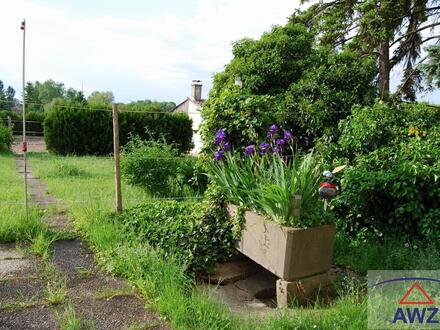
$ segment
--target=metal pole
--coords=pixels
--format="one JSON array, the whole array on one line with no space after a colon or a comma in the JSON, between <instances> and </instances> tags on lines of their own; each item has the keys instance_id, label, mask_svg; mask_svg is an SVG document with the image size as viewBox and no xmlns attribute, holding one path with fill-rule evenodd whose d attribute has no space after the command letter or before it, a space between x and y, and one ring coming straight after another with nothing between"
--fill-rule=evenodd
<instances>
[{"instance_id":1,"label":"metal pole","mask_svg":"<svg viewBox=\"0 0 440 330\"><path fill-rule=\"evenodd\" d=\"M122 209L122 204L121 181L120 164L119 141L119 130L118 109L118 105L114 103L112 106L113 120L113 131L114 153L115 179L115 184L116 206L116 211L121 213Z\"/></svg>"},{"instance_id":2,"label":"metal pole","mask_svg":"<svg viewBox=\"0 0 440 330\"><path fill-rule=\"evenodd\" d=\"M24 183L25 205L25 212L26 220L30 219L29 218L28 205L27 181L27 162L26 155L27 151L26 130L26 119L25 114L26 116L25 89L25 49L26 31L25 20L23 19L21 28L23 31L23 42L22 75L22 112L23 126L22 124L23 137L22 148L24 164Z\"/></svg>"}]
</instances>

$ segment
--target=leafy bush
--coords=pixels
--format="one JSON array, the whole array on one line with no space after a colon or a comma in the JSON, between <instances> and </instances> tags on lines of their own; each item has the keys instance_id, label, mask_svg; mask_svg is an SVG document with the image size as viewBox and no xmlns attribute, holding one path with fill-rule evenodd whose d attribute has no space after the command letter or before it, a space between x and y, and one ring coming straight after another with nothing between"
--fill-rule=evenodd
<instances>
[{"instance_id":1,"label":"leafy bush","mask_svg":"<svg viewBox=\"0 0 440 330\"><path fill-rule=\"evenodd\" d=\"M0 150L3 149L9 149L13 141L12 132L10 129L0 122Z\"/></svg>"},{"instance_id":2,"label":"leafy bush","mask_svg":"<svg viewBox=\"0 0 440 330\"><path fill-rule=\"evenodd\" d=\"M191 201L150 201L128 210L117 216L117 220L124 228L127 236L135 235L137 240L142 240L163 250L166 256L174 255L187 265L188 270L199 272L209 271L215 263L227 260L234 252L234 240L231 233L231 224L228 220L224 209L219 202L221 196L213 190L209 190L207 197L202 203Z\"/></svg>"},{"instance_id":3,"label":"leafy bush","mask_svg":"<svg viewBox=\"0 0 440 330\"><path fill-rule=\"evenodd\" d=\"M233 47L234 58L226 66L224 71L215 75L213 87L209 98L202 108L203 121L201 129L205 150L211 150L213 146L213 138L219 126L229 132L232 147L243 147L256 140L263 138L266 130L272 122L277 122L293 131L298 138L296 145L304 150L312 148L315 140L323 136L336 139L338 121L348 116L354 104L372 104L376 93L373 83L376 72L375 61L368 57L361 57L357 54L348 50L340 52L315 45L313 35L304 25L288 24L283 27L274 27L271 32L266 33L258 40L244 39L235 43ZM240 77L243 83L241 88L234 85L235 77Z\"/></svg>"},{"instance_id":4,"label":"leafy bush","mask_svg":"<svg viewBox=\"0 0 440 330\"><path fill-rule=\"evenodd\" d=\"M46 143L48 150L58 154L95 155L105 155L112 152L112 115L110 111L104 111L90 107L86 108L83 103L79 107L71 102L61 102L47 113L44 125ZM192 121L185 113L173 114L169 113L159 114L149 114L148 112L130 113L120 112L120 137L121 145L126 144L133 133L144 139L151 139L156 140L163 137L168 144L173 144L180 153L187 153L192 147Z\"/></svg>"},{"instance_id":5,"label":"leafy bush","mask_svg":"<svg viewBox=\"0 0 440 330\"><path fill-rule=\"evenodd\" d=\"M321 170L316 160L311 153L301 157L294 153L290 145L292 139L289 131L285 131L283 139L275 139L278 130L277 125L273 125L269 134L273 137L268 141L260 144L259 153L254 145L249 145L245 150L246 156L242 156L237 153L233 154L227 151L229 148L222 130L218 132L216 144L220 144L221 148L216 154L216 158L211 167L211 178L225 194L228 201L250 209L266 216L270 219L282 225L294 227L306 227L315 226L329 221L329 213L324 213L323 205L318 192ZM292 155L284 157L282 153L283 148L291 149Z\"/></svg>"},{"instance_id":6,"label":"leafy bush","mask_svg":"<svg viewBox=\"0 0 440 330\"><path fill-rule=\"evenodd\" d=\"M438 181L440 169L440 110L425 104L400 105L393 107L378 102L373 107L357 108L348 119L340 123L341 135L337 146L328 148L327 159L334 158L339 164L343 161L353 165L346 169L341 184L341 192L334 202L335 209L341 219L342 228L350 232L357 232L367 230L372 232L415 236L423 238L436 239L440 234L440 202L440 186Z\"/></svg>"},{"instance_id":7,"label":"leafy bush","mask_svg":"<svg viewBox=\"0 0 440 330\"><path fill-rule=\"evenodd\" d=\"M177 196L193 195L199 193L203 193L206 187L207 181L200 169L200 163L196 158L188 156L184 157L180 157L177 149L167 143L163 140L153 141L155 140L146 141L142 140L138 137L134 137L125 147L121 159L121 167L123 176L129 184L139 186L148 191L151 195L168 197Z\"/></svg>"},{"instance_id":8,"label":"leafy bush","mask_svg":"<svg viewBox=\"0 0 440 330\"><path fill-rule=\"evenodd\" d=\"M336 208L339 214L345 218L347 230L357 231L362 228L368 228L380 233L396 234L406 234L425 237L431 239L437 239L440 234L440 186L439 182L440 164L440 129L430 132L427 138L411 137L408 142L403 142L397 146L383 147L368 154L356 157L356 165L346 170L341 187L341 193L336 202Z\"/></svg>"},{"instance_id":9,"label":"leafy bush","mask_svg":"<svg viewBox=\"0 0 440 330\"><path fill-rule=\"evenodd\" d=\"M333 153L329 157L338 158L345 158L351 161L358 155L367 154L383 146L390 146L399 144L404 141L408 141L414 136L425 136L432 127L440 125L440 111L434 107L422 103L416 104L401 104L394 107L382 102L376 102L373 106L359 107L354 107L352 115L343 120L339 124L340 136L339 140L334 149L330 148Z\"/></svg>"}]
</instances>

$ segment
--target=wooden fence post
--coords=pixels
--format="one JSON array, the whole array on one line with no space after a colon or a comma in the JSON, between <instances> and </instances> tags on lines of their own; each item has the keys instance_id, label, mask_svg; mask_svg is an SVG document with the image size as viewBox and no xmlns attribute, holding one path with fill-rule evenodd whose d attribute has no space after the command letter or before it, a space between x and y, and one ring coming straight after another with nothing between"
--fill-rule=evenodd
<instances>
[{"instance_id":1,"label":"wooden fence post","mask_svg":"<svg viewBox=\"0 0 440 330\"><path fill-rule=\"evenodd\" d=\"M113 120L113 133L114 155L115 177L115 183L116 205L116 212L122 212L122 201L121 184L120 161L119 138L119 130L118 109L118 105L114 103L112 106Z\"/></svg>"}]
</instances>

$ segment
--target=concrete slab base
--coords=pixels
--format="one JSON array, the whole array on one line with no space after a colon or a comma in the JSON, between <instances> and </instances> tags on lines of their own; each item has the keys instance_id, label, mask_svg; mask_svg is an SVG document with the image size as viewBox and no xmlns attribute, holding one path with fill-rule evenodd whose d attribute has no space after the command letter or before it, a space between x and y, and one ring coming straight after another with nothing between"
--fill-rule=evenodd
<instances>
[{"instance_id":1,"label":"concrete slab base","mask_svg":"<svg viewBox=\"0 0 440 330\"><path fill-rule=\"evenodd\" d=\"M216 265L212 273L208 275L203 275L199 277L204 281L213 284L227 285L244 279L256 273L260 272L264 269L259 265L250 259L242 255L238 256L224 263Z\"/></svg>"},{"instance_id":2,"label":"concrete slab base","mask_svg":"<svg viewBox=\"0 0 440 330\"><path fill-rule=\"evenodd\" d=\"M277 280L276 292L277 304L278 307L286 307L294 303L304 305L315 302L319 294L321 297L324 292L329 291L332 282L328 272L326 273L312 276L292 281L288 281L281 279Z\"/></svg>"}]
</instances>

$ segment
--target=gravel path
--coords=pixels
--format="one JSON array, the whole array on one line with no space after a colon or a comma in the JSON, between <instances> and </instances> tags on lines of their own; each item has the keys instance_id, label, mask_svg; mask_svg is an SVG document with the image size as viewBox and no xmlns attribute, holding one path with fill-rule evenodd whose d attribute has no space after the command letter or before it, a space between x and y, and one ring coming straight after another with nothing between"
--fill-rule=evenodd
<instances>
[{"instance_id":1,"label":"gravel path","mask_svg":"<svg viewBox=\"0 0 440 330\"><path fill-rule=\"evenodd\" d=\"M22 246L11 244L0 244L0 329L62 329L68 320L79 319L81 329L169 329L168 325L155 313L145 308L145 303L127 283L102 271L95 262L93 254L85 242L80 239L60 240L54 243L50 260L44 261L26 253ZM55 199L47 193L47 186L40 180L32 176L32 170L28 168L29 190L32 201L43 209ZM64 213L46 215L43 219L54 231L75 232L72 223ZM19 172L23 173L23 159L17 155L17 167ZM57 294L62 297L56 301Z\"/></svg>"}]
</instances>

